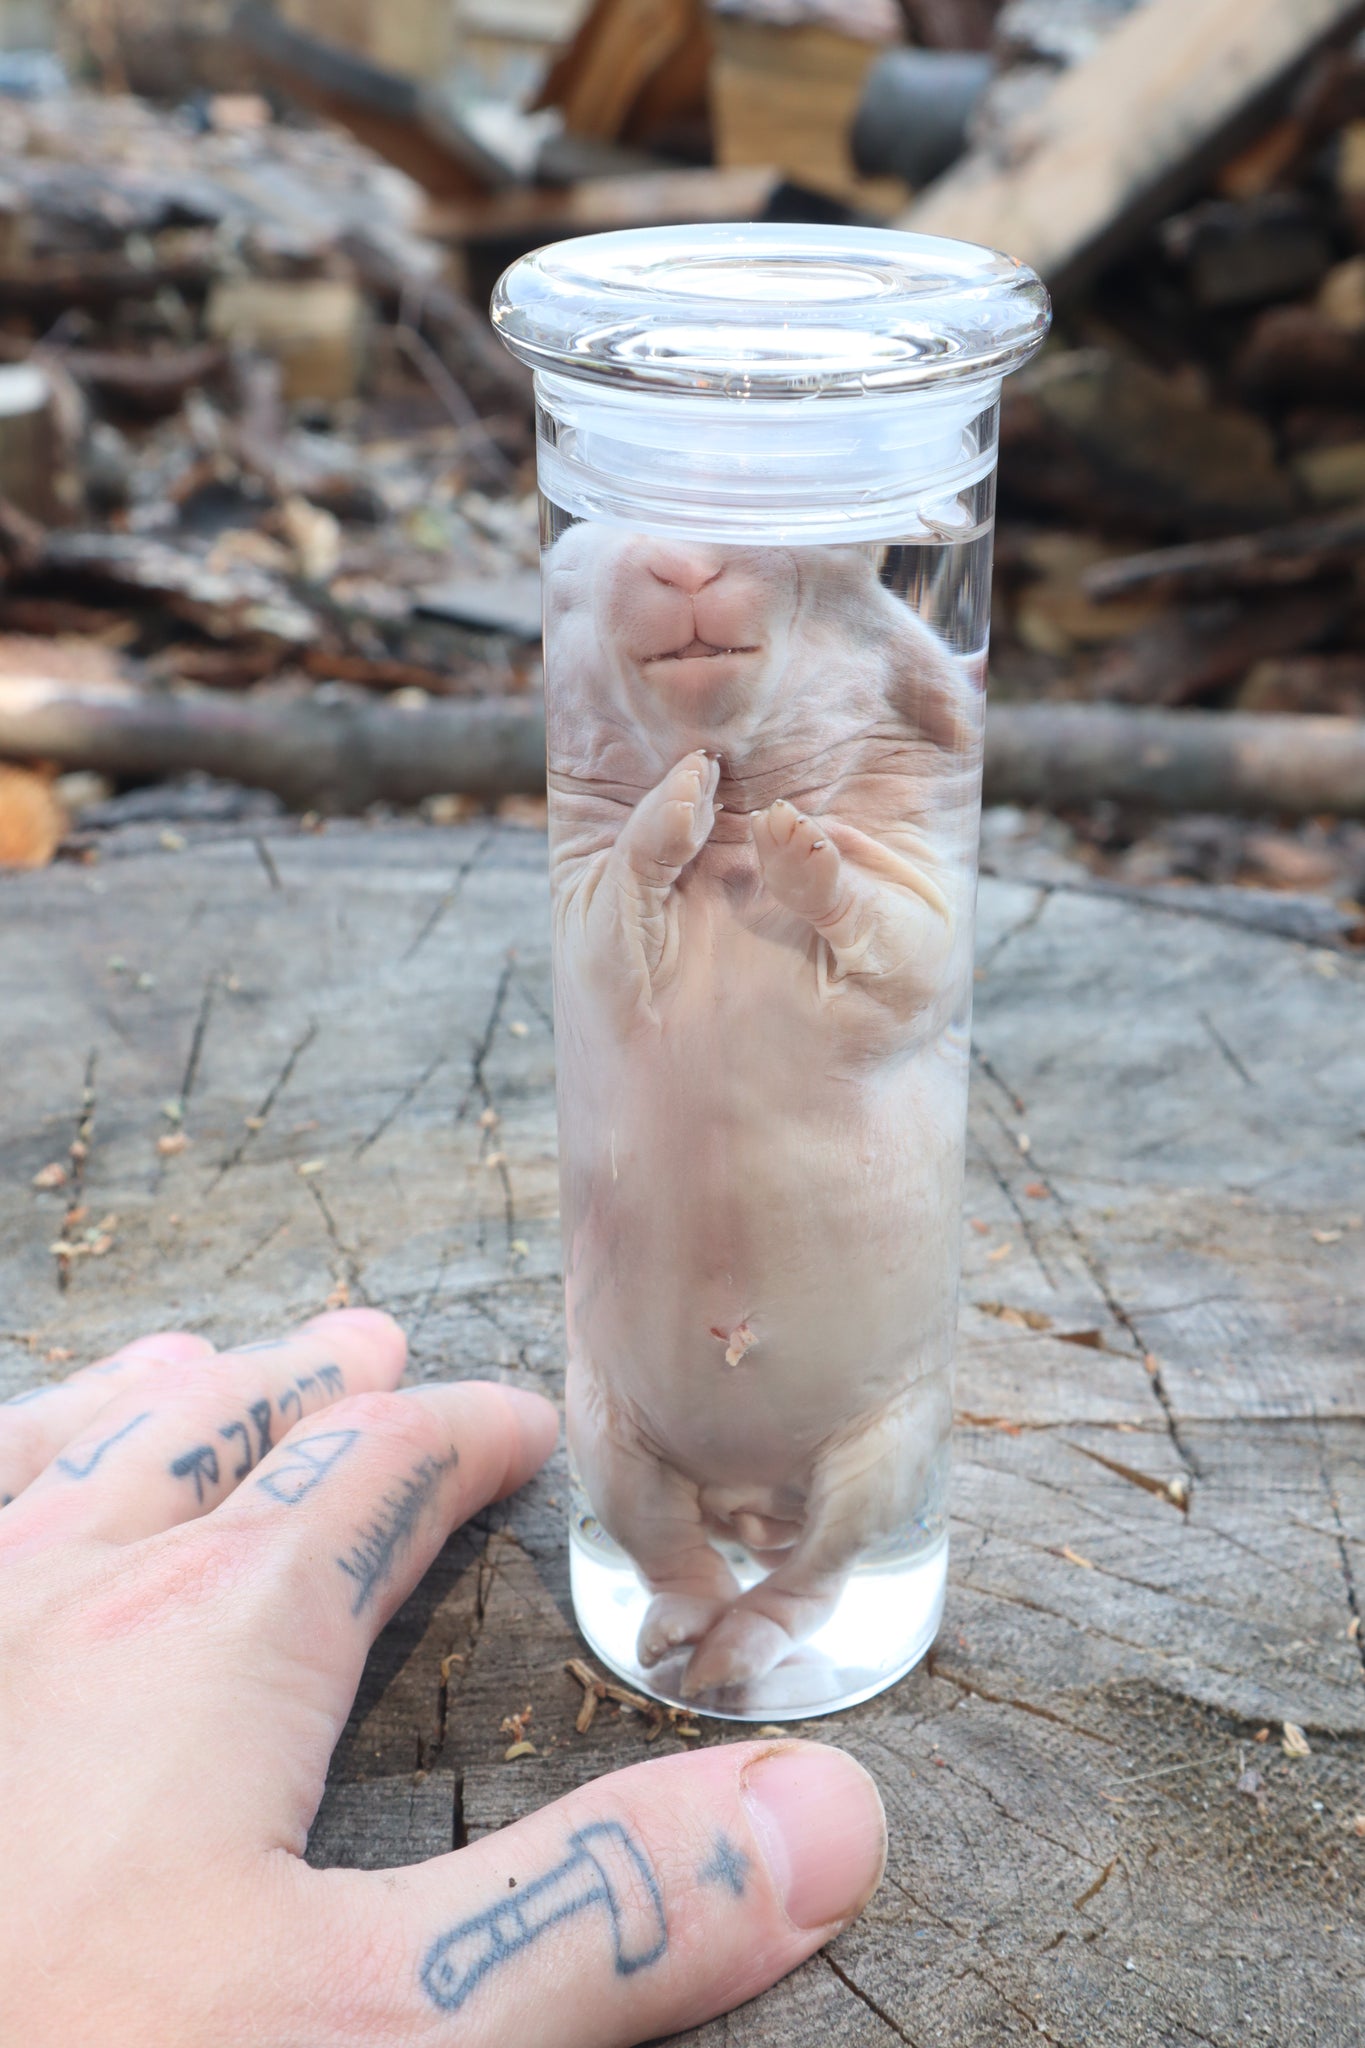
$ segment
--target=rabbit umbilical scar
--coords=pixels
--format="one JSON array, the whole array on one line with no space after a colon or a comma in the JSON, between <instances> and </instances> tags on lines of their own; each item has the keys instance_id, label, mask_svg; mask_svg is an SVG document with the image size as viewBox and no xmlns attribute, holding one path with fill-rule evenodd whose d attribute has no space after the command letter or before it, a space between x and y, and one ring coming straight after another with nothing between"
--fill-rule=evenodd
<instances>
[{"instance_id":1,"label":"rabbit umbilical scar","mask_svg":"<svg viewBox=\"0 0 1365 2048\"><path fill-rule=\"evenodd\" d=\"M586 523L567 529L545 556L552 868L571 1452L597 1515L653 1592L637 1648L645 1666L683 1655L682 1693L694 1698L761 1678L825 1622L859 1556L913 1523L947 1425L956 1290L980 703L969 669L878 578L872 551L855 547L709 546ZM766 1574L744 1593L717 1541L739 1545Z\"/></svg>"}]
</instances>

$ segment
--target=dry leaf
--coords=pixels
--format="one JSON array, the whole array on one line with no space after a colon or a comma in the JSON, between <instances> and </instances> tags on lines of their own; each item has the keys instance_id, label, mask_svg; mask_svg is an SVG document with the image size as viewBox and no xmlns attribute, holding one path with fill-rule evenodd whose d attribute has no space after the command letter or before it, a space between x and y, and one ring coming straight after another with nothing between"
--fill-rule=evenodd
<instances>
[{"instance_id":1,"label":"dry leaf","mask_svg":"<svg viewBox=\"0 0 1365 2048\"><path fill-rule=\"evenodd\" d=\"M1043 1331L1052 1328L1052 1319L1041 1311L1017 1308L994 1301L980 1301L974 1305L982 1312L996 1317L1010 1326L1023 1327L1036 1331Z\"/></svg>"},{"instance_id":2,"label":"dry leaf","mask_svg":"<svg viewBox=\"0 0 1365 2048\"><path fill-rule=\"evenodd\" d=\"M1311 1755L1311 1747L1302 1728L1297 1724L1286 1721L1283 1725L1283 1737L1281 1746L1285 1756L1296 1759Z\"/></svg>"},{"instance_id":3,"label":"dry leaf","mask_svg":"<svg viewBox=\"0 0 1365 2048\"><path fill-rule=\"evenodd\" d=\"M34 771L0 763L0 868L35 869L49 864L66 832L68 823L65 812L53 794L47 777Z\"/></svg>"},{"instance_id":4,"label":"dry leaf","mask_svg":"<svg viewBox=\"0 0 1365 2048\"><path fill-rule=\"evenodd\" d=\"M1258 1744L1262 1744L1269 1740L1270 1732L1269 1727L1263 1727L1256 1732L1252 1739Z\"/></svg>"},{"instance_id":5,"label":"dry leaf","mask_svg":"<svg viewBox=\"0 0 1365 2048\"><path fill-rule=\"evenodd\" d=\"M51 1162L43 1167L34 1177L31 1184L34 1189L44 1191L58 1188L66 1184L68 1177L68 1171L65 1165L60 1162Z\"/></svg>"}]
</instances>

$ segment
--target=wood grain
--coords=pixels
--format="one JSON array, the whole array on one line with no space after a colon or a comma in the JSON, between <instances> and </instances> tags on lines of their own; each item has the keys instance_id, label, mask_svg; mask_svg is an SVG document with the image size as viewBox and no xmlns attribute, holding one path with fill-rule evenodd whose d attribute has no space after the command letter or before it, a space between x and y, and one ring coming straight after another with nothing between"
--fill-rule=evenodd
<instances>
[{"instance_id":1,"label":"wood grain","mask_svg":"<svg viewBox=\"0 0 1365 2048\"><path fill-rule=\"evenodd\" d=\"M1240 898L1202 890L1156 900L988 878L982 883L950 1599L930 1662L887 1696L807 1732L846 1744L879 1778L892 1820L889 1878L863 1921L764 1999L688 2038L693 2048L932 2048L1043 2039L1062 2048L1352 2044L1362 2035L1365 1682L1352 1624L1365 1574L1365 1428L1358 1305L1365 1290L1365 967L1282 898L1251 923ZM544 840L518 828L334 827L319 836L272 824L266 837L193 840L182 852L115 838L98 867L64 865L3 883L7 1087L0 1129L0 1393L18 1392L143 1329L169 1322L241 1339L319 1309L337 1284L405 1319L417 1378L489 1373L559 1393L561 1368ZM319 1862L401 1863L498 1826L599 1773L685 1743L608 1704L578 1736L561 1456L522 1494L458 1534L374 1651L312 1843ZM108 1255L72 1262L64 1290L51 1250L63 1200L30 1184L74 1138L88 1084L94 1101L86 1185L91 1217L117 1216ZM530 1702L536 1755L508 1764L502 1718ZM166 1102L183 1106L184 1153L158 1156ZM1285 1719L1306 1728L1312 1755L1292 1762L1279 1747Z\"/></svg>"}]
</instances>

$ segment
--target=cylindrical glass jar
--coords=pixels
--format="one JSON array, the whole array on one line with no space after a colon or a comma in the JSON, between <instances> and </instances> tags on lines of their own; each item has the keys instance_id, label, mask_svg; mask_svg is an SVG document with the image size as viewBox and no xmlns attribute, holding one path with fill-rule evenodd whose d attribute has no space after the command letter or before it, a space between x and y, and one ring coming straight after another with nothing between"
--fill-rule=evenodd
<instances>
[{"instance_id":1,"label":"cylindrical glass jar","mask_svg":"<svg viewBox=\"0 0 1365 2048\"><path fill-rule=\"evenodd\" d=\"M634 1687L741 1720L823 1714L878 1692L924 1655L942 1611L993 500L1000 380L1043 341L1048 297L1032 272L989 250L889 231L751 226L620 232L557 245L522 259L499 283L492 315L506 343L536 370L542 512L548 755L575 1611L591 1647Z\"/></svg>"}]
</instances>

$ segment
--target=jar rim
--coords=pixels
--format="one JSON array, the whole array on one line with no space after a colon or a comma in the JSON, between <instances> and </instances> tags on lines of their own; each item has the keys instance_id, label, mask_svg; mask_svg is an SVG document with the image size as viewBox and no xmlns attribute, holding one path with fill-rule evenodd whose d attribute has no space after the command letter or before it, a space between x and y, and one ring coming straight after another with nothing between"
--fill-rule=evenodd
<instances>
[{"instance_id":1,"label":"jar rim","mask_svg":"<svg viewBox=\"0 0 1365 2048\"><path fill-rule=\"evenodd\" d=\"M1017 260L978 245L891 229L753 223L614 231L550 244L519 259L499 279L491 304L492 323L511 353L532 367L598 384L744 400L887 394L1008 373L1029 359L1043 343L1051 320L1048 293L1034 272Z\"/></svg>"}]
</instances>

